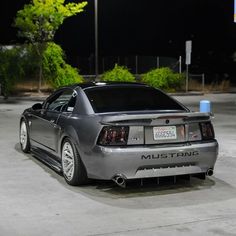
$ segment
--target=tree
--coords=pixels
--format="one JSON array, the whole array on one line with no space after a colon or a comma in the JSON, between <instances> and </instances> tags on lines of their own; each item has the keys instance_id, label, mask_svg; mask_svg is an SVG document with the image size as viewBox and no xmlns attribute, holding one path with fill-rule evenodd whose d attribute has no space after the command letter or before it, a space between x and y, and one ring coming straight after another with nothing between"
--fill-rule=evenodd
<instances>
[{"instance_id":1,"label":"tree","mask_svg":"<svg viewBox=\"0 0 236 236\"><path fill-rule=\"evenodd\" d=\"M135 82L135 78L133 74L130 72L129 71L126 67L115 64L114 68L113 69L108 71L103 74L101 80L103 81L107 81L124 82Z\"/></svg>"},{"instance_id":2,"label":"tree","mask_svg":"<svg viewBox=\"0 0 236 236\"><path fill-rule=\"evenodd\" d=\"M22 69L22 65L24 62L24 53L21 52L23 52L20 48L11 46L13 47L4 47L0 48L0 81L1 91L4 97L7 98L15 83L19 78L23 77L24 73Z\"/></svg>"},{"instance_id":3,"label":"tree","mask_svg":"<svg viewBox=\"0 0 236 236\"><path fill-rule=\"evenodd\" d=\"M66 85L70 84L79 83L83 81L83 78L78 74L78 70L77 69L72 67L66 63L64 59L65 55L61 47L58 45L54 43L48 43L48 46L43 55L43 74L44 74L47 81L53 88L57 88Z\"/></svg>"},{"instance_id":4,"label":"tree","mask_svg":"<svg viewBox=\"0 0 236 236\"><path fill-rule=\"evenodd\" d=\"M169 92L173 92L177 89L180 89L183 84L185 78L183 74L175 73L174 71L167 67L161 67L163 68L158 68L151 70L145 74L142 75L141 82L145 83L153 87L158 88L165 90Z\"/></svg>"},{"instance_id":5,"label":"tree","mask_svg":"<svg viewBox=\"0 0 236 236\"><path fill-rule=\"evenodd\" d=\"M27 42L31 43L34 47L36 51L38 56L39 74L39 84L38 89L40 93L42 79L42 58L48 42L52 42L55 34L59 27L63 24L64 20L79 13L83 11L85 6L87 5L87 2L75 3L71 3L65 4L65 0L31 0L31 4L26 4L23 9L18 11L16 16L14 25L19 29L18 36L25 38Z\"/></svg>"}]
</instances>

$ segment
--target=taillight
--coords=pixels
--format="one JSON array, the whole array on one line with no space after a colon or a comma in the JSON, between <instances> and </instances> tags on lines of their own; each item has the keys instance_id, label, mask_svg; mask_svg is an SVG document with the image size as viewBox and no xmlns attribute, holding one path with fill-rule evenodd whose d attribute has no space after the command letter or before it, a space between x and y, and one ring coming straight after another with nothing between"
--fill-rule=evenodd
<instances>
[{"instance_id":1,"label":"taillight","mask_svg":"<svg viewBox=\"0 0 236 236\"><path fill-rule=\"evenodd\" d=\"M202 137L199 125L199 123L191 123L193 124L189 124L188 131L188 140L191 141L198 141L202 140Z\"/></svg>"},{"instance_id":2,"label":"taillight","mask_svg":"<svg viewBox=\"0 0 236 236\"><path fill-rule=\"evenodd\" d=\"M101 145L127 145L129 131L129 127L123 126L105 126L107 127L103 127L98 139L98 144Z\"/></svg>"},{"instance_id":3,"label":"taillight","mask_svg":"<svg viewBox=\"0 0 236 236\"><path fill-rule=\"evenodd\" d=\"M211 123L212 122L202 122L201 124L200 122L200 126L202 137L202 139L205 140L214 139L214 132L213 127Z\"/></svg>"}]
</instances>

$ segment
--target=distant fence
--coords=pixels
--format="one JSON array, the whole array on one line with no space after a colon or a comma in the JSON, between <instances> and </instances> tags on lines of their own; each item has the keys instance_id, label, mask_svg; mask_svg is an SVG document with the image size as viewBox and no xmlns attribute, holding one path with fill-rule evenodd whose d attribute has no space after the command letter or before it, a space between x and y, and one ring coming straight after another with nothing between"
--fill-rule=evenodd
<instances>
[{"instance_id":1,"label":"distant fence","mask_svg":"<svg viewBox=\"0 0 236 236\"><path fill-rule=\"evenodd\" d=\"M112 69L117 64L125 66L130 70L130 72L134 74L137 80L139 80L142 74L147 72L152 69L164 67L169 67L174 71L178 73L183 73L182 66L182 57L176 58L169 57L149 56L141 56L135 55L137 56L109 56L100 58L99 62L99 75L103 74L104 72ZM200 91L204 92L205 88L205 74L189 74L189 80L187 86L187 91ZM85 64L79 63L80 72L83 76L86 81L94 81L96 78L94 71L94 61L92 57L88 58L80 58L80 62L81 60L85 63L87 61L87 71ZM86 74L82 72L90 72ZM83 71L83 64L85 69Z\"/></svg>"},{"instance_id":2,"label":"distant fence","mask_svg":"<svg viewBox=\"0 0 236 236\"><path fill-rule=\"evenodd\" d=\"M131 72L135 75L136 79L139 81L140 78L142 74L152 69L157 68L164 67L168 67L178 73L182 73L182 59L180 56L178 60L174 58L162 57L135 56L137 57L130 57L128 61L128 57L109 57L103 58L102 65L102 71L100 70L100 75L104 72L111 69L116 65L114 64L124 65L129 68ZM186 86L188 87L186 91L199 91L204 92L205 90L205 75L204 73L202 74L189 74L188 78L189 78L188 84ZM82 74L83 78L87 81L94 81L97 79L95 74Z\"/></svg>"},{"instance_id":3,"label":"distant fence","mask_svg":"<svg viewBox=\"0 0 236 236\"><path fill-rule=\"evenodd\" d=\"M99 74L101 74L108 70L110 70L117 64L125 66L134 74L141 74L145 73L150 70L156 68L164 67L168 67L175 71L176 72L182 72L182 60L181 56L178 58L167 57L151 56L142 56L137 55L133 56L112 56L100 57L99 60ZM95 73L94 56L89 56L91 57L78 57L77 60L77 64L79 68L81 74L94 75Z\"/></svg>"},{"instance_id":4,"label":"distant fence","mask_svg":"<svg viewBox=\"0 0 236 236\"><path fill-rule=\"evenodd\" d=\"M200 91L204 92L205 90L205 75L204 73L202 74L189 74L189 86L188 90L199 91Z\"/></svg>"},{"instance_id":5,"label":"distant fence","mask_svg":"<svg viewBox=\"0 0 236 236\"><path fill-rule=\"evenodd\" d=\"M133 55L129 56L109 56L99 57L99 75L103 74L106 71L110 70L114 68L115 64L126 66L130 71L130 72L134 74L137 80L141 79L141 75L155 68L168 67L174 71L174 72L181 73L183 72L182 68L186 69L185 66L182 61L183 61L181 55L177 58L170 57L154 56L148 56ZM95 73L95 59L93 55L87 57L78 57L75 61L77 62L73 65L79 67L79 73L83 76L86 81L93 81L97 79ZM205 74L189 74L189 80L187 85L189 90L200 91L205 91ZM21 89L25 90L29 89L31 90L35 90L35 79L29 82L27 78L23 83L23 87ZM0 85L0 95L1 93L1 87ZM1 86L1 80L0 83Z\"/></svg>"}]
</instances>

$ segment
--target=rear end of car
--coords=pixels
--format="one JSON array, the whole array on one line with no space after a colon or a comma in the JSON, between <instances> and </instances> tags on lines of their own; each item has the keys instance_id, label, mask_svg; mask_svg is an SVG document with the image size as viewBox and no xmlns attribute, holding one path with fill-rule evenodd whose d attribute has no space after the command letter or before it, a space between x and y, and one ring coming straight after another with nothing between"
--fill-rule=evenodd
<instances>
[{"instance_id":1,"label":"rear end of car","mask_svg":"<svg viewBox=\"0 0 236 236\"><path fill-rule=\"evenodd\" d=\"M140 120L139 125L132 124L130 119L126 124L122 121L110 121L108 126L104 121L104 126L99 136L97 144L96 153L100 153L100 159L101 175L107 179L113 178L116 176L121 176L127 179L158 177L201 173L212 174L217 156L218 152L218 144L214 137L214 131L209 116L204 114L199 113L198 116L184 116L181 114L171 114L163 116L154 115L146 122L143 116Z\"/></svg>"},{"instance_id":2,"label":"rear end of car","mask_svg":"<svg viewBox=\"0 0 236 236\"><path fill-rule=\"evenodd\" d=\"M211 121L211 115L208 113L190 112L187 108L160 91L144 86L125 86L113 87L112 92L113 96L108 103L104 94L108 91L107 96L111 95L109 90L105 87L100 90L88 90L87 95L95 111L100 118L99 127L99 131L92 152L85 157L90 163L87 167L89 177L100 179L112 179L121 185L127 180L168 176L200 174L212 175L218 152L218 144L215 138L214 131ZM100 102L94 103L99 99L95 96L99 96ZM130 101L134 98L134 102Z\"/></svg>"}]
</instances>

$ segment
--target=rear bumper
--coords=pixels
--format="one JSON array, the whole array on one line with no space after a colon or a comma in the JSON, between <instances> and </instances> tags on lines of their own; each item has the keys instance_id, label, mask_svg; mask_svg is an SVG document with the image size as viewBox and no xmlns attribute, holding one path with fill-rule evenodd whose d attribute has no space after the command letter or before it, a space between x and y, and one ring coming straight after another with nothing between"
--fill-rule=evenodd
<instances>
[{"instance_id":1,"label":"rear bumper","mask_svg":"<svg viewBox=\"0 0 236 236\"><path fill-rule=\"evenodd\" d=\"M122 175L127 179L148 178L152 177L171 176L187 174L206 173L209 168L213 169L218 155L218 144L216 140L203 143L196 143L166 146L161 146L129 147L122 148L118 147L106 147L96 146L91 153L83 153L82 158L85 164L89 178L102 179L111 179L116 175Z\"/></svg>"}]
</instances>

